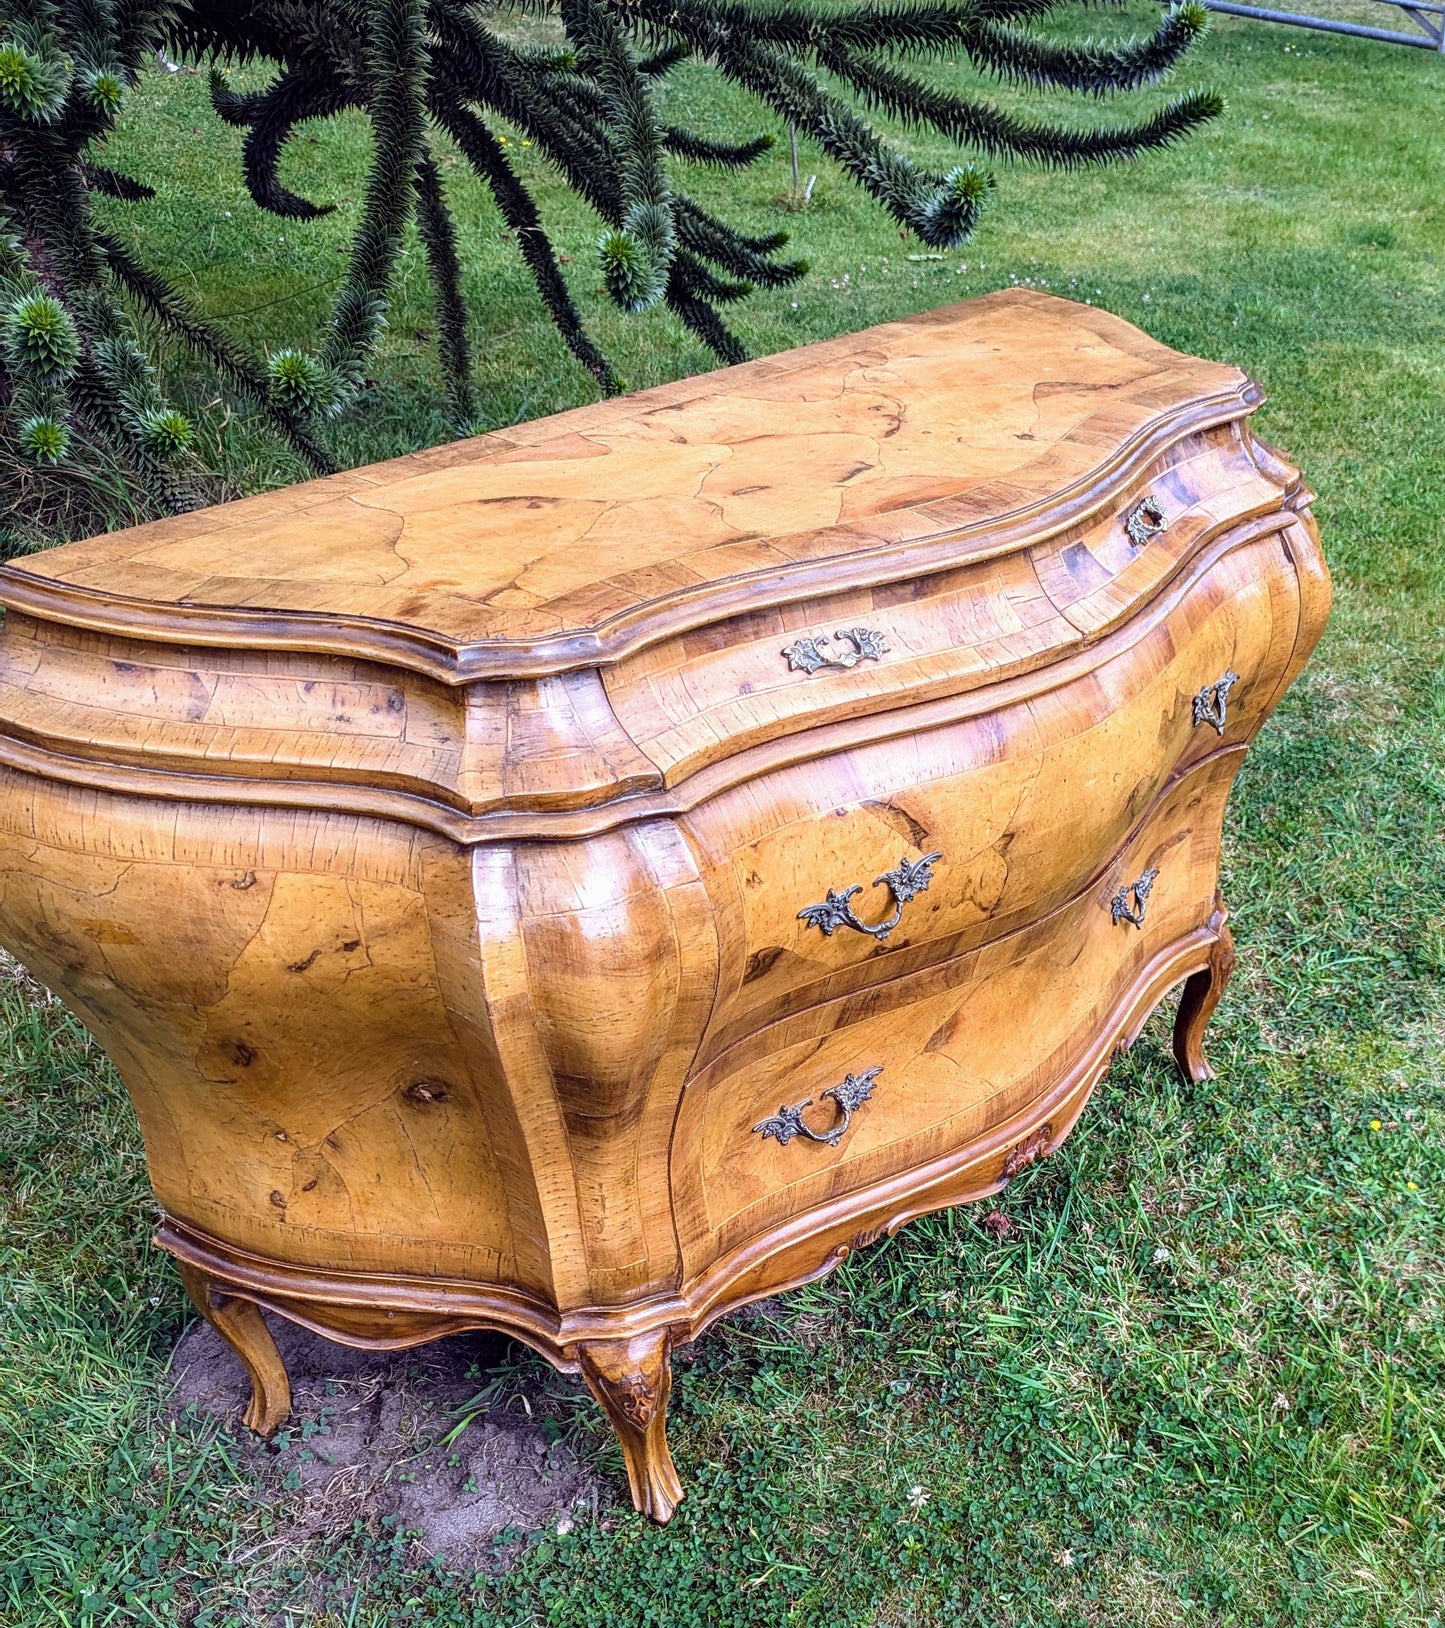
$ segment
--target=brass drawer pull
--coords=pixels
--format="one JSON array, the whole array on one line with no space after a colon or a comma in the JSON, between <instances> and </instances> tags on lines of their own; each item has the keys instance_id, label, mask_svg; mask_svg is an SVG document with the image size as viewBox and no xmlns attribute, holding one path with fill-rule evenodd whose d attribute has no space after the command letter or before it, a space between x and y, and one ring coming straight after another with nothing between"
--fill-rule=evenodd
<instances>
[{"instance_id":1,"label":"brass drawer pull","mask_svg":"<svg viewBox=\"0 0 1445 1628\"><path fill-rule=\"evenodd\" d=\"M1130 539L1136 548L1143 548L1153 536L1163 533L1167 528L1167 519L1160 503L1151 494L1146 496L1130 511L1125 520L1125 528Z\"/></svg>"},{"instance_id":2,"label":"brass drawer pull","mask_svg":"<svg viewBox=\"0 0 1445 1628\"><path fill-rule=\"evenodd\" d=\"M1196 727L1207 723L1222 737L1227 721L1227 704L1230 691L1239 681L1240 675L1228 669L1223 677L1214 683L1205 685L1193 698L1193 723Z\"/></svg>"},{"instance_id":3,"label":"brass drawer pull","mask_svg":"<svg viewBox=\"0 0 1445 1628\"><path fill-rule=\"evenodd\" d=\"M1116 891L1111 902L1112 921L1116 925L1126 922L1138 928L1143 927L1148 900L1159 874L1158 869L1149 869L1134 882Z\"/></svg>"},{"instance_id":4,"label":"brass drawer pull","mask_svg":"<svg viewBox=\"0 0 1445 1628\"><path fill-rule=\"evenodd\" d=\"M804 1121L803 1112L813 1105L811 1098L792 1106L781 1106L777 1115L766 1119L753 1127L753 1131L766 1139L773 1136L784 1146L796 1135L819 1144L836 1147L848 1129L854 1111L872 1097L874 1083L882 1070L880 1065L858 1075L850 1074L838 1085L823 1091L820 1097L834 1101L842 1114L828 1130L821 1132L813 1131Z\"/></svg>"},{"instance_id":5,"label":"brass drawer pull","mask_svg":"<svg viewBox=\"0 0 1445 1628\"><path fill-rule=\"evenodd\" d=\"M913 862L904 855L897 868L874 879L874 886L885 885L895 901L894 915L872 926L858 919L849 901L863 891L862 884L855 884L840 893L830 887L823 902L808 906L798 912L798 918L820 929L827 938L841 925L884 941L901 920L903 906L930 886L932 865L943 857L942 852L932 852Z\"/></svg>"},{"instance_id":6,"label":"brass drawer pull","mask_svg":"<svg viewBox=\"0 0 1445 1628\"><path fill-rule=\"evenodd\" d=\"M826 653L820 648L830 642L826 635L801 638L781 652L788 659L789 671L801 670L810 675L826 667L850 669L863 660L877 661L890 650L881 632L861 627L835 630L833 638L846 646L837 654Z\"/></svg>"}]
</instances>

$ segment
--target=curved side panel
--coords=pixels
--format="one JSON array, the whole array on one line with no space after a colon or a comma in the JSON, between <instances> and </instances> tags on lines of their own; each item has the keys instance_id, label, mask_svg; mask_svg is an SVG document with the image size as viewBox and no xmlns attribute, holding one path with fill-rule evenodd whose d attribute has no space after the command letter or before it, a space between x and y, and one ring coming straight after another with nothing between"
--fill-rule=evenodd
<instances>
[{"instance_id":1,"label":"curved side panel","mask_svg":"<svg viewBox=\"0 0 1445 1628\"><path fill-rule=\"evenodd\" d=\"M384 822L317 813L167 804L56 785L0 772L0 939L44 982L65 997L119 1068L141 1123L154 1190L167 1212L232 1244L282 1261L520 1281L546 1290L545 1264L526 1242L531 1178L505 1155L517 1143L494 1113L501 1087L485 1039L458 1022L442 993L434 942L447 897L465 889L469 857L442 839Z\"/></svg>"},{"instance_id":2,"label":"curved side panel","mask_svg":"<svg viewBox=\"0 0 1445 1628\"><path fill-rule=\"evenodd\" d=\"M1301 600L1299 632L1289 666L1281 680L1276 699L1293 683L1317 645L1326 625L1332 601L1332 581L1320 543L1317 525L1311 512L1305 508L1284 534L1285 546L1298 574Z\"/></svg>"}]
</instances>

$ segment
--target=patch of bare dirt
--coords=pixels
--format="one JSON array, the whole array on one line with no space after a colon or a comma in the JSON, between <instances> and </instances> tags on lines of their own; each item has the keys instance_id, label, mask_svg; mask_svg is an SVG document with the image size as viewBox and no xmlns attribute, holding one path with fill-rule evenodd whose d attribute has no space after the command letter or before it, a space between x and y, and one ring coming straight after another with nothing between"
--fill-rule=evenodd
<instances>
[{"instance_id":1,"label":"patch of bare dirt","mask_svg":"<svg viewBox=\"0 0 1445 1628\"><path fill-rule=\"evenodd\" d=\"M505 1563L510 1544L494 1542L502 1534L561 1528L616 1502L616 1492L583 1463L566 1438L579 1407L592 1405L580 1383L518 1367L510 1344L496 1335L462 1335L403 1352L366 1352L343 1347L279 1319L267 1318L292 1378L292 1417L271 1443L263 1442L239 1423L250 1385L238 1359L211 1326L198 1320L183 1334L172 1357L170 1409L179 1416L189 1409L224 1420L235 1432L246 1468L274 1499L277 1514L295 1540L349 1531L357 1520L376 1528L389 1515L405 1530L419 1533L420 1548L460 1568L495 1570Z\"/></svg>"}]
</instances>

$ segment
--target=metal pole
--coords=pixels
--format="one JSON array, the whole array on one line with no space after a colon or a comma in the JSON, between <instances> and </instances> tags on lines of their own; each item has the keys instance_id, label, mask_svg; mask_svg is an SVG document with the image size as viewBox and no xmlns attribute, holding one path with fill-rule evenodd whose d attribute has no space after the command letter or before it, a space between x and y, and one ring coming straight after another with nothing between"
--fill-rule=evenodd
<instances>
[{"instance_id":1,"label":"metal pole","mask_svg":"<svg viewBox=\"0 0 1445 1628\"><path fill-rule=\"evenodd\" d=\"M1445 26L1438 35L1433 29L1424 34L1413 34L1302 14L1234 3L1234 0L1202 0L1208 10L1254 20L1285 24L1323 31L1418 47L1435 51L1445 51Z\"/></svg>"}]
</instances>

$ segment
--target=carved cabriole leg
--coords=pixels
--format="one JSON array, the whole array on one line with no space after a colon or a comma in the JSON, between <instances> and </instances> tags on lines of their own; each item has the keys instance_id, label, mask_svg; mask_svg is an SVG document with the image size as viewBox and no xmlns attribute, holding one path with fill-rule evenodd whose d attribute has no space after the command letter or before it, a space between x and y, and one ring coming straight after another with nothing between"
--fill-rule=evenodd
<instances>
[{"instance_id":1,"label":"carved cabriole leg","mask_svg":"<svg viewBox=\"0 0 1445 1628\"><path fill-rule=\"evenodd\" d=\"M584 1379L613 1426L624 1454L635 1508L659 1523L667 1523L684 1494L666 1442L666 1412L670 1388L670 1339L665 1329L628 1340L587 1342L577 1347Z\"/></svg>"},{"instance_id":2,"label":"carved cabriole leg","mask_svg":"<svg viewBox=\"0 0 1445 1628\"><path fill-rule=\"evenodd\" d=\"M278 1349L257 1305L247 1300L231 1296L205 1274L189 1264L177 1261L176 1267L191 1300L202 1317L217 1330L243 1363L251 1382L251 1399L243 1415L243 1424L268 1440L288 1417L291 1406L289 1379Z\"/></svg>"},{"instance_id":3,"label":"carved cabriole leg","mask_svg":"<svg viewBox=\"0 0 1445 1628\"><path fill-rule=\"evenodd\" d=\"M1226 988L1236 963L1234 939L1228 924L1222 898L1216 893L1214 919L1219 935L1213 947L1207 967L1191 976L1185 984L1174 1028L1173 1048L1176 1061L1186 1077L1195 1082L1203 1082L1215 1078L1214 1071L1205 1058L1203 1048L1204 1031Z\"/></svg>"}]
</instances>

